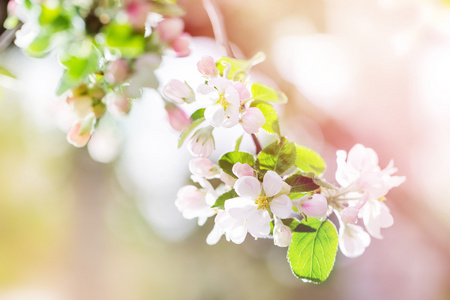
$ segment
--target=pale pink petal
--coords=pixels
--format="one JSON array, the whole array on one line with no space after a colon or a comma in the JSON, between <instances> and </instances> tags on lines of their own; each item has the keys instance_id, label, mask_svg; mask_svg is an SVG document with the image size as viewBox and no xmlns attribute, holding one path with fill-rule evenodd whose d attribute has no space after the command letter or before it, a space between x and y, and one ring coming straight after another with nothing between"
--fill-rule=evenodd
<instances>
[{"instance_id":1,"label":"pale pink petal","mask_svg":"<svg viewBox=\"0 0 450 300\"><path fill-rule=\"evenodd\" d=\"M169 123L173 129L180 132L186 129L192 123L192 119L180 108L178 106L172 105L166 105L165 108L167 112L169 121Z\"/></svg>"},{"instance_id":2,"label":"pale pink petal","mask_svg":"<svg viewBox=\"0 0 450 300\"><path fill-rule=\"evenodd\" d=\"M370 171L374 169L379 169L378 164L378 157L375 151L371 148L367 148L360 144L356 144L351 149L348 154L347 163L352 166L356 170L363 172Z\"/></svg>"},{"instance_id":3,"label":"pale pink petal","mask_svg":"<svg viewBox=\"0 0 450 300\"><path fill-rule=\"evenodd\" d=\"M233 165L232 170L233 174L235 174L238 178L246 176L255 176L255 170L249 165L245 163L246 164L243 164L239 162L238 162Z\"/></svg>"},{"instance_id":4,"label":"pale pink petal","mask_svg":"<svg viewBox=\"0 0 450 300\"><path fill-rule=\"evenodd\" d=\"M175 17L173 18L168 18L161 21L157 24L157 29L161 40L165 42L171 42L181 35L184 29L184 21L180 18Z\"/></svg>"},{"instance_id":5,"label":"pale pink petal","mask_svg":"<svg viewBox=\"0 0 450 300\"><path fill-rule=\"evenodd\" d=\"M173 50L177 53L177 57L184 57L189 55L190 53L190 47L191 37L189 33L184 32L173 41L171 45Z\"/></svg>"},{"instance_id":6,"label":"pale pink petal","mask_svg":"<svg viewBox=\"0 0 450 300\"><path fill-rule=\"evenodd\" d=\"M293 212L292 207L292 203L290 199L287 195L281 195L281 196L274 198L270 203L270 207L272 211L277 217L282 218L288 218L292 213Z\"/></svg>"},{"instance_id":7,"label":"pale pink petal","mask_svg":"<svg viewBox=\"0 0 450 300\"><path fill-rule=\"evenodd\" d=\"M276 172L272 171L268 171L265 175L263 179L263 188L266 196L271 197L272 197L278 194L281 190L283 186L283 181L279 175Z\"/></svg>"},{"instance_id":8,"label":"pale pink petal","mask_svg":"<svg viewBox=\"0 0 450 300\"><path fill-rule=\"evenodd\" d=\"M247 224L247 229L250 234L254 237L256 238L261 237L267 237L270 233L270 223L271 219L269 214L266 210L262 209L258 210L256 210L253 214L248 217Z\"/></svg>"},{"instance_id":9,"label":"pale pink petal","mask_svg":"<svg viewBox=\"0 0 450 300\"><path fill-rule=\"evenodd\" d=\"M216 225L215 225L212 230L207 237L206 241L208 245L214 245L218 243L218 242L225 232L220 226Z\"/></svg>"},{"instance_id":10,"label":"pale pink petal","mask_svg":"<svg viewBox=\"0 0 450 300\"><path fill-rule=\"evenodd\" d=\"M190 160L189 165L189 170L190 170L192 174L202 177L210 178L218 174L218 171L215 165L207 158L195 158Z\"/></svg>"},{"instance_id":11,"label":"pale pink petal","mask_svg":"<svg viewBox=\"0 0 450 300\"><path fill-rule=\"evenodd\" d=\"M328 210L328 206L326 198L323 195L319 194L315 194L311 199L304 201L301 205L301 211L306 215L309 217L318 218L322 218L326 216Z\"/></svg>"},{"instance_id":12,"label":"pale pink petal","mask_svg":"<svg viewBox=\"0 0 450 300\"><path fill-rule=\"evenodd\" d=\"M217 76L219 72L216 66L215 59L210 56L204 56L197 62L197 67L200 73L205 76Z\"/></svg>"},{"instance_id":13,"label":"pale pink petal","mask_svg":"<svg viewBox=\"0 0 450 300\"><path fill-rule=\"evenodd\" d=\"M238 179L235 184L234 188L235 188L237 194L241 197L247 197L252 199L256 199L260 196L261 192L261 183L254 177L249 176L245 176Z\"/></svg>"},{"instance_id":14,"label":"pale pink petal","mask_svg":"<svg viewBox=\"0 0 450 300\"><path fill-rule=\"evenodd\" d=\"M365 248L369 246L370 242L370 237L360 226L351 224L345 225L342 224L339 230L339 247L342 253L346 256L351 258L359 256L365 251Z\"/></svg>"},{"instance_id":15,"label":"pale pink petal","mask_svg":"<svg viewBox=\"0 0 450 300\"><path fill-rule=\"evenodd\" d=\"M341 215L341 219L344 224L354 224L356 223L358 219L358 215L359 211L356 207L350 206L352 207L348 207L342 210Z\"/></svg>"},{"instance_id":16,"label":"pale pink petal","mask_svg":"<svg viewBox=\"0 0 450 300\"><path fill-rule=\"evenodd\" d=\"M283 224L281 220L275 218L275 224L273 232L274 240L274 244L280 247L287 247L290 245L292 237L292 233L291 229Z\"/></svg>"},{"instance_id":17,"label":"pale pink petal","mask_svg":"<svg viewBox=\"0 0 450 300\"><path fill-rule=\"evenodd\" d=\"M221 127L223 124L225 119L223 106L217 105L211 105L205 109L204 115L206 120L214 127Z\"/></svg>"},{"instance_id":18,"label":"pale pink petal","mask_svg":"<svg viewBox=\"0 0 450 300\"><path fill-rule=\"evenodd\" d=\"M220 180L228 186L233 187L235 185L236 179L226 173L223 172L220 176Z\"/></svg>"},{"instance_id":19,"label":"pale pink petal","mask_svg":"<svg viewBox=\"0 0 450 300\"><path fill-rule=\"evenodd\" d=\"M245 132L249 134L253 134L258 132L258 130L266 123L265 118L259 108L253 107L249 107L251 108L248 108L245 114L242 119L242 126Z\"/></svg>"},{"instance_id":20,"label":"pale pink petal","mask_svg":"<svg viewBox=\"0 0 450 300\"><path fill-rule=\"evenodd\" d=\"M246 85L239 81L237 81L233 83L233 84L235 88L238 91L239 95L240 101L243 101L248 99L252 96L251 95Z\"/></svg>"},{"instance_id":21,"label":"pale pink petal","mask_svg":"<svg viewBox=\"0 0 450 300\"><path fill-rule=\"evenodd\" d=\"M257 210L257 206L255 205L253 200L246 198L236 197L238 198L232 198L225 201L225 209L229 215L236 219L247 219L249 215L253 213Z\"/></svg>"}]
</instances>

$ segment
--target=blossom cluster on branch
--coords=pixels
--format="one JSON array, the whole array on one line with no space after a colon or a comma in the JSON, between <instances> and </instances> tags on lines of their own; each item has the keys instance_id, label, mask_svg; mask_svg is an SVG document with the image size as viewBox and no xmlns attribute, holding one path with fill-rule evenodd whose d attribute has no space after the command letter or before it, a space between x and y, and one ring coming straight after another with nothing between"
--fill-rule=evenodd
<instances>
[{"instance_id":1,"label":"blossom cluster on branch","mask_svg":"<svg viewBox=\"0 0 450 300\"><path fill-rule=\"evenodd\" d=\"M225 56L217 60L209 56L202 57L197 64L197 75L203 78L203 83L193 88L186 81L172 80L161 89L171 126L180 132L179 147L186 143L189 151L195 157L189 162L192 184L181 187L177 194L175 205L187 219L198 219L198 225L204 225L209 217L214 218L214 226L205 241L210 245L218 243L222 237L237 244L243 243L247 236L272 239L276 246L289 247L287 258L293 273L304 281L321 282L327 278L333 267L338 247L345 256L354 257L361 255L370 243L371 237L382 238L380 229L392 226L394 220L385 202L389 190L400 185L406 178L394 175L397 171L392 161L383 169L379 168L378 157L374 150L357 144L347 153L342 150L337 152L336 186L326 181L323 176L326 164L319 154L310 149L290 141L280 132L279 117L272 104L282 104L288 102L285 94L267 85L249 80L251 68L265 59L263 53L257 53L252 59L243 60ZM59 60L65 69L57 93L68 93L67 101L73 108L74 122L67 135L68 141L79 148L88 143L98 123L106 113L125 114L129 112L133 99L140 97L143 88L157 88L159 84L154 72L158 68L163 54L189 55L189 35L184 32L184 23L180 17L183 12L173 1L154 0L92 1L87 0L67 1L12 0L8 7L10 15L6 25L11 28L23 21L23 28L17 32L16 43L28 54L39 57L57 49ZM233 142L236 150L222 154L217 162L209 158L215 150L215 138L213 132L218 128L240 128L242 136ZM256 151L251 153L240 150L241 142L246 134L254 141ZM271 144L261 147L257 136L263 130L275 138ZM329 218L336 215L339 225L339 231ZM190 105L197 109L189 115L185 112ZM360 218L365 226L357 225Z\"/></svg>"},{"instance_id":2,"label":"blossom cluster on branch","mask_svg":"<svg viewBox=\"0 0 450 300\"><path fill-rule=\"evenodd\" d=\"M189 55L190 35L184 31L184 22L180 17L185 13L182 9L170 1L130 0L120 1L116 0L104 1L82 0L75 1L57 0L48 1L30 0L11 0L8 5L9 16L5 24L6 28L13 28L22 22L23 26L16 34L15 43L31 56L42 57L55 50L61 63L65 69L57 91L58 95L67 94L67 101L73 108L73 124L67 135L68 141L76 147L83 147L88 143L102 117L107 113L115 115L128 113L134 99L141 96L142 88L158 88L158 81L154 73L160 64L162 55L167 54L181 57Z\"/></svg>"}]
</instances>

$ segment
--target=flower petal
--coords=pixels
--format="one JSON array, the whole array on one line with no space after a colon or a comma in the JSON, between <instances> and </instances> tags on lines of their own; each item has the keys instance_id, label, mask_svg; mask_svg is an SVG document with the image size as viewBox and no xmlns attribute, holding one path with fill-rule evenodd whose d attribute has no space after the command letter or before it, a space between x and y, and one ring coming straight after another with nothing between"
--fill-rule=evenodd
<instances>
[{"instance_id":1,"label":"flower petal","mask_svg":"<svg viewBox=\"0 0 450 300\"><path fill-rule=\"evenodd\" d=\"M261 193L261 183L254 177L249 176L246 176L239 178L236 182L234 187L236 191L237 194L241 197L246 197L254 199L257 199Z\"/></svg>"},{"instance_id":2,"label":"flower petal","mask_svg":"<svg viewBox=\"0 0 450 300\"><path fill-rule=\"evenodd\" d=\"M272 171L268 171L265 175L263 179L263 188L266 196L270 197L274 196L280 192L283 186L283 181L279 175L276 172Z\"/></svg>"},{"instance_id":3,"label":"flower petal","mask_svg":"<svg viewBox=\"0 0 450 300\"><path fill-rule=\"evenodd\" d=\"M281 196L274 198L270 203L270 207L272 211L277 217L282 218L288 218L291 214L293 212L292 207L292 203L288 196L286 195L281 195Z\"/></svg>"},{"instance_id":4,"label":"flower petal","mask_svg":"<svg viewBox=\"0 0 450 300\"><path fill-rule=\"evenodd\" d=\"M206 120L214 127L221 127L223 124L225 119L223 106L217 105L211 105L205 109L204 115Z\"/></svg>"}]
</instances>

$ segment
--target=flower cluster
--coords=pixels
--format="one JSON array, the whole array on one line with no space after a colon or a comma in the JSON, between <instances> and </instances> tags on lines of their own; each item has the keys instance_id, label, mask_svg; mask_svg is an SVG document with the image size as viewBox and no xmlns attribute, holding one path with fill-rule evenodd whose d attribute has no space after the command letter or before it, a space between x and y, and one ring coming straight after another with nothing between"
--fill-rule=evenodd
<instances>
[{"instance_id":1,"label":"flower cluster","mask_svg":"<svg viewBox=\"0 0 450 300\"><path fill-rule=\"evenodd\" d=\"M370 243L370 236L381 239L380 229L389 227L393 225L393 218L385 202L386 196L390 189L398 186L405 181L405 176L392 176L397 170L393 165L392 161L382 170L378 164L378 157L375 151L360 144L356 144L347 154L344 150L337 151L337 162L336 181L340 184L340 188L336 190L323 189L322 193L327 197L335 209L340 221L339 240L339 246L344 255L351 257L355 257L361 255ZM356 224L361 217L367 232L360 226Z\"/></svg>"},{"instance_id":2,"label":"flower cluster","mask_svg":"<svg viewBox=\"0 0 450 300\"><path fill-rule=\"evenodd\" d=\"M138 0L125 0L121 5L116 1L49 1L11 0L8 5L9 17L5 24L7 28L13 28L23 21L23 25L16 35L16 44L32 56L42 57L53 50L57 50L59 59L65 70L58 89L58 95L67 92L67 101L74 109L74 122L67 136L69 142L78 147L83 147L88 143L97 123L106 112L118 115L128 113L133 99L140 97L142 87L158 88L158 81L153 71L159 67L162 54L167 53L181 57L189 55L189 34L184 32L184 21L179 17L184 13L177 5L162 1Z\"/></svg>"},{"instance_id":3,"label":"flower cluster","mask_svg":"<svg viewBox=\"0 0 450 300\"><path fill-rule=\"evenodd\" d=\"M393 218L385 202L388 191L404 182L405 177L393 175L397 172L392 161L383 170L379 167L377 153L357 143L348 153L341 150L337 152L336 187L324 180L325 163L317 152L289 141L281 134L277 112L272 105L285 103L288 99L282 92L261 83L250 81L250 69L264 59L264 55L260 52L248 61L223 56L216 61L211 56L203 56L197 64L198 75L204 82L194 89L185 81L171 80L161 90L171 126L180 133L179 147L187 140L187 147L194 157L189 164L193 184L184 186L178 191L175 205L187 219L197 219L201 227L210 218L214 218L214 226L206 240L209 245L218 243L222 236L237 244L243 243L248 234L255 238L270 238L278 247L289 247L287 257L294 275L304 280L319 282L325 281L333 267L338 245L344 255L354 257L361 255L369 244L371 237L382 238L380 230L392 226ZM59 94L67 93L67 103L72 107L74 122L67 134L68 141L78 147L86 146L99 122L108 113L118 115L127 114L131 108L132 100L140 96L144 87L157 89L158 83L154 71L159 67L163 53L170 53L179 57L189 55L189 34L184 32L183 11L170 1L156 0L93 1L87 0L67 1L11 0L8 7L10 16L5 25L10 28L25 23L17 35L16 43L30 55L42 56L57 48L59 59L65 70L57 90ZM243 134L236 142L235 150L224 154L216 163L208 159L215 149L214 130L218 128L228 129L238 126ZM250 134L257 152L253 154L239 150L242 137ZM256 135L262 130L274 136L274 142L262 148ZM339 233L329 218L334 213L339 221ZM358 223L360 218L364 224L365 230ZM187 110L194 111L189 117Z\"/></svg>"},{"instance_id":4,"label":"flower cluster","mask_svg":"<svg viewBox=\"0 0 450 300\"><path fill-rule=\"evenodd\" d=\"M370 242L370 236L381 238L380 229L393 225L393 219L384 201L389 190L401 184L406 178L393 175L397 170L391 161L384 170L379 167L377 154L371 149L357 144L347 153L341 150L337 152L337 165L336 180L340 187L327 183L321 175L325 170L325 161L312 150L288 141L279 131L278 118L270 102L286 102L284 94L260 83L254 83L247 89L249 77L248 70L261 57L257 56L249 61L223 58L217 61L205 55L197 64L198 70L206 81L194 90L185 82L173 80L163 87L162 93L169 103L167 107L171 124L174 128L182 130L180 144L191 135L188 144L189 151L198 158L192 159L189 166L194 184L182 187L179 191L175 203L186 219L198 218L198 225L204 225L209 217L214 217L214 226L207 238L207 244L215 244L223 237L237 244L243 243L248 234L255 238L271 238L276 246L289 247L288 258L294 274L303 279L320 282L326 279L333 265L338 245L345 256L354 257L362 254ZM214 149L213 129L220 127L230 128L240 124L244 134L251 134L255 143L259 143L256 135L261 129L276 136L276 141L262 149L257 146L255 154L239 151L239 139L235 151L224 153L215 165L209 158ZM197 104L199 96L206 96L208 102L189 117L179 106ZM319 252L325 263L310 264L308 260ZM333 212L340 222L339 233L328 218ZM362 218L367 232L356 223ZM310 272L320 274L311 279ZM201 124L207 125L192 133Z\"/></svg>"},{"instance_id":5,"label":"flower cluster","mask_svg":"<svg viewBox=\"0 0 450 300\"><path fill-rule=\"evenodd\" d=\"M248 85L248 70L262 59L262 54L258 54L249 61L233 60L229 58L223 58L216 62L211 56L203 56L196 66L199 72L206 82L198 86L195 90L186 82L174 79L167 83L162 90L162 94L168 102L166 106L170 123L174 129L189 133L202 123L206 125L195 131L188 143L188 149L194 156L209 157L214 149L213 129L221 127L230 128L240 124L244 132L248 134L256 134L266 123L265 116L258 106L259 102L266 99L261 99L263 89L273 91L274 95L269 101L285 101L281 92L275 93L273 89L259 83L254 83L249 90ZM181 107L187 104L199 105L203 107L197 111L189 118ZM206 97L206 101L198 100ZM241 69L236 70L237 66Z\"/></svg>"}]
</instances>

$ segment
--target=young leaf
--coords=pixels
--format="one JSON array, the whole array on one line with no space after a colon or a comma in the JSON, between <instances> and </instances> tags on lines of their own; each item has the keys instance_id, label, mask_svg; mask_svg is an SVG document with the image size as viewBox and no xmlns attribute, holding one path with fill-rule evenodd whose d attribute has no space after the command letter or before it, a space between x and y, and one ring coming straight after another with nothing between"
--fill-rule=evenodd
<instances>
[{"instance_id":1,"label":"young leaf","mask_svg":"<svg viewBox=\"0 0 450 300\"><path fill-rule=\"evenodd\" d=\"M261 179L268 170L272 170L279 174L282 174L290 169L294 164L296 156L295 143L291 143L283 136L280 141L277 141L271 144L262 150L258 156L257 161L257 166L261 172L260 172L259 176Z\"/></svg>"},{"instance_id":2,"label":"young leaf","mask_svg":"<svg viewBox=\"0 0 450 300\"><path fill-rule=\"evenodd\" d=\"M229 63L230 67L228 75L228 79L233 79L234 75L239 72L242 71L246 71L246 69L249 63L245 60L241 60L235 59L228 57L222 57L216 62L216 66L219 70L220 76L223 76L223 73Z\"/></svg>"},{"instance_id":3,"label":"young leaf","mask_svg":"<svg viewBox=\"0 0 450 300\"><path fill-rule=\"evenodd\" d=\"M327 279L333 267L337 250L338 242L338 235L334 224L328 220L322 221L312 218L308 218L308 222L302 220L301 224L306 225L316 230L313 232L293 232L292 240L288 250L287 257L291 267L292 272L299 278L305 281L311 281L315 283L320 283Z\"/></svg>"},{"instance_id":4,"label":"young leaf","mask_svg":"<svg viewBox=\"0 0 450 300\"><path fill-rule=\"evenodd\" d=\"M259 108L263 114L265 119L265 124L261 128L270 134L276 134L280 137L280 129L279 125L278 116L275 110L272 105L263 101L256 100L255 99L250 106Z\"/></svg>"},{"instance_id":5,"label":"young leaf","mask_svg":"<svg viewBox=\"0 0 450 300\"><path fill-rule=\"evenodd\" d=\"M115 48L120 51L123 56L132 58L137 57L144 52L145 43L145 39L143 35L136 34L130 24L125 23L123 24L114 22L104 27L104 29L106 44L110 47Z\"/></svg>"},{"instance_id":6,"label":"young leaf","mask_svg":"<svg viewBox=\"0 0 450 300\"><path fill-rule=\"evenodd\" d=\"M194 112L191 116L192 121L196 121L202 118L204 118L204 114L205 108L201 108L203 109L199 109Z\"/></svg>"},{"instance_id":7,"label":"young leaf","mask_svg":"<svg viewBox=\"0 0 450 300\"><path fill-rule=\"evenodd\" d=\"M287 97L284 93L273 88L256 82L251 87L251 92L252 96L255 100L259 100L268 102L279 103L286 103L287 101Z\"/></svg>"},{"instance_id":8,"label":"young leaf","mask_svg":"<svg viewBox=\"0 0 450 300\"><path fill-rule=\"evenodd\" d=\"M219 196L212 207L213 208L217 208L224 209L224 204L226 200L233 198L238 197L238 195L235 191L234 189L231 190Z\"/></svg>"},{"instance_id":9,"label":"young leaf","mask_svg":"<svg viewBox=\"0 0 450 300\"><path fill-rule=\"evenodd\" d=\"M192 124L181 133L178 144L178 148L180 148L189 134L198 126L204 121L205 121L205 118L203 117L201 118L199 118L193 122L192 123Z\"/></svg>"},{"instance_id":10,"label":"young leaf","mask_svg":"<svg viewBox=\"0 0 450 300\"><path fill-rule=\"evenodd\" d=\"M321 174L326 170L326 165L324 161L320 155L314 151L308 148L296 144L297 156L295 164L297 167L305 172L313 172L317 175Z\"/></svg>"},{"instance_id":11,"label":"young leaf","mask_svg":"<svg viewBox=\"0 0 450 300\"><path fill-rule=\"evenodd\" d=\"M236 151L232 151L234 152L229 152L223 155L220 159L218 163L222 170L234 178L237 178L235 174L232 172L232 168L235 163L239 162L243 164L245 163L253 167L255 163L255 159L254 156L248 153L244 152Z\"/></svg>"},{"instance_id":12,"label":"young leaf","mask_svg":"<svg viewBox=\"0 0 450 300\"><path fill-rule=\"evenodd\" d=\"M236 142L235 151L239 151L240 145L242 141L243 136L244 135L240 136Z\"/></svg>"},{"instance_id":13,"label":"young leaf","mask_svg":"<svg viewBox=\"0 0 450 300\"><path fill-rule=\"evenodd\" d=\"M300 192L308 192L313 191L319 188L320 186L315 183L312 178L307 177L300 174L294 174L285 180L285 182L291 186L291 192L297 193Z\"/></svg>"}]
</instances>

